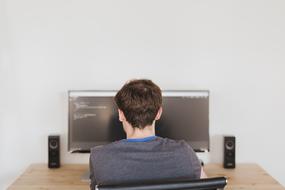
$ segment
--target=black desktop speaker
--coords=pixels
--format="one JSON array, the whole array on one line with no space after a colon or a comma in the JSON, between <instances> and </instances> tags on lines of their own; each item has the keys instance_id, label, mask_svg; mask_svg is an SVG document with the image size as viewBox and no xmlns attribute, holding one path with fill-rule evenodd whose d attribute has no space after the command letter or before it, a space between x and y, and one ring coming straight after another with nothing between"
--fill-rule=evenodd
<instances>
[{"instance_id":1,"label":"black desktop speaker","mask_svg":"<svg viewBox=\"0 0 285 190\"><path fill-rule=\"evenodd\" d=\"M59 168L60 166L60 137L57 135L52 135L48 136L48 167L51 168Z\"/></svg>"},{"instance_id":2,"label":"black desktop speaker","mask_svg":"<svg viewBox=\"0 0 285 190\"><path fill-rule=\"evenodd\" d=\"M236 144L235 137L233 136L224 136L224 168L235 168L235 154Z\"/></svg>"}]
</instances>

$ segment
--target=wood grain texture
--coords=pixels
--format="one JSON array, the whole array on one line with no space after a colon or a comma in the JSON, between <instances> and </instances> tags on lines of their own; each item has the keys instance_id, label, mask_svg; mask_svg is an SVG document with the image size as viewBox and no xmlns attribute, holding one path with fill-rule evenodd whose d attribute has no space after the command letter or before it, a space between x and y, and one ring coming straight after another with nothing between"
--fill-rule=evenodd
<instances>
[{"instance_id":1,"label":"wood grain texture","mask_svg":"<svg viewBox=\"0 0 285 190\"><path fill-rule=\"evenodd\" d=\"M285 188L283 187L272 177L264 170L259 166L256 164L238 164L235 169L225 169L221 166L223 165L215 164L206 164L205 169L206 174L207 173L208 177L222 176L226 176L228 179L228 185L226 186L226 190L285 190Z\"/></svg>"},{"instance_id":2,"label":"wood grain texture","mask_svg":"<svg viewBox=\"0 0 285 190\"><path fill-rule=\"evenodd\" d=\"M71 164L66 164L61 167L57 169L49 169L46 164L33 164L7 189L12 190L51 190L88 190L90 185L86 182L81 182L80 178L83 173L87 171L89 165Z\"/></svg>"},{"instance_id":3,"label":"wood grain texture","mask_svg":"<svg viewBox=\"0 0 285 190\"><path fill-rule=\"evenodd\" d=\"M88 170L88 165L72 164L64 164L61 168L57 169L49 169L46 164L33 164L7 189L12 190L78 190L89 190L89 183L80 181L80 176ZM238 164L235 169L224 169L221 164L205 164L205 171L209 177L222 176L228 176L228 181L227 190L285 190L281 185L264 170L259 166L255 164Z\"/></svg>"}]
</instances>

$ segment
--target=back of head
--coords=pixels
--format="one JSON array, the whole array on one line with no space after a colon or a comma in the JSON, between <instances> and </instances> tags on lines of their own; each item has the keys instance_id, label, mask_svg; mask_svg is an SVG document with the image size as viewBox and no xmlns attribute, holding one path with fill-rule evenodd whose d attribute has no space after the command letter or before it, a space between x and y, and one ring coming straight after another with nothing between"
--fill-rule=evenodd
<instances>
[{"instance_id":1,"label":"back of head","mask_svg":"<svg viewBox=\"0 0 285 190\"><path fill-rule=\"evenodd\" d=\"M126 83L118 92L115 97L115 100L118 107L124 114L127 121L133 126L131 127L142 129L146 126L152 124L162 104L162 96L160 88L154 83L150 80L144 79L138 80L132 80Z\"/></svg>"}]
</instances>

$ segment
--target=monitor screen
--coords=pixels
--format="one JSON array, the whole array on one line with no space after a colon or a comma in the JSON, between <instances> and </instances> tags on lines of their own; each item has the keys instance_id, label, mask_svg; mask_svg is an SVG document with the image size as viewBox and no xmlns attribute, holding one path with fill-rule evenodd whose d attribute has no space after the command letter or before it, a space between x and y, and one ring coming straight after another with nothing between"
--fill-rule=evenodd
<instances>
[{"instance_id":1,"label":"monitor screen","mask_svg":"<svg viewBox=\"0 0 285 190\"><path fill-rule=\"evenodd\" d=\"M114 98L116 91L69 91L69 106L68 141L68 150L71 152L89 152L92 147L109 143L126 138L122 125L118 118L118 113ZM155 124L156 135L177 140L184 140L191 145L195 151L202 151L209 150L209 91L162 91L163 99L162 106L163 110L161 118Z\"/></svg>"}]
</instances>

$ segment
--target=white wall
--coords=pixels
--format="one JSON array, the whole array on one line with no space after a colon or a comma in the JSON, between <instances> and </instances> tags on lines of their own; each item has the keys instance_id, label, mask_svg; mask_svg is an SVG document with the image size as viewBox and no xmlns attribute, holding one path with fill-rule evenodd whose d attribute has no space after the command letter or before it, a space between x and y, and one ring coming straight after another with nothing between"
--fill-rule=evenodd
<instances>
[{"instance_id":1,"label":"white wall","mask_svg":"<svg viewBox=\"0 0 285 190\"><path fill-rule=\"evenodd\" d=\"M279 0L218 0L214 1L208 0L94 0L73 1L69 0L0 0L0 151L0 189L4 189L9 184L30 164L36 162L47 162L47 136L51 133L60 133L62 140L62 163L74 162L87 163L88 155L67 154L67 89L118 89L127 79L143 77L152 79L164 89L207 89L211 90L210 117L211 136L213 140L211 145L212 151L208 156L209 161L221 162L222 146L218 135L231 134L237 136L237 162L257 162L285 186L284 164L285 156L284 148L285 102L284 72L285 68L285 1Z\"/></svg>"}]
</instances>

